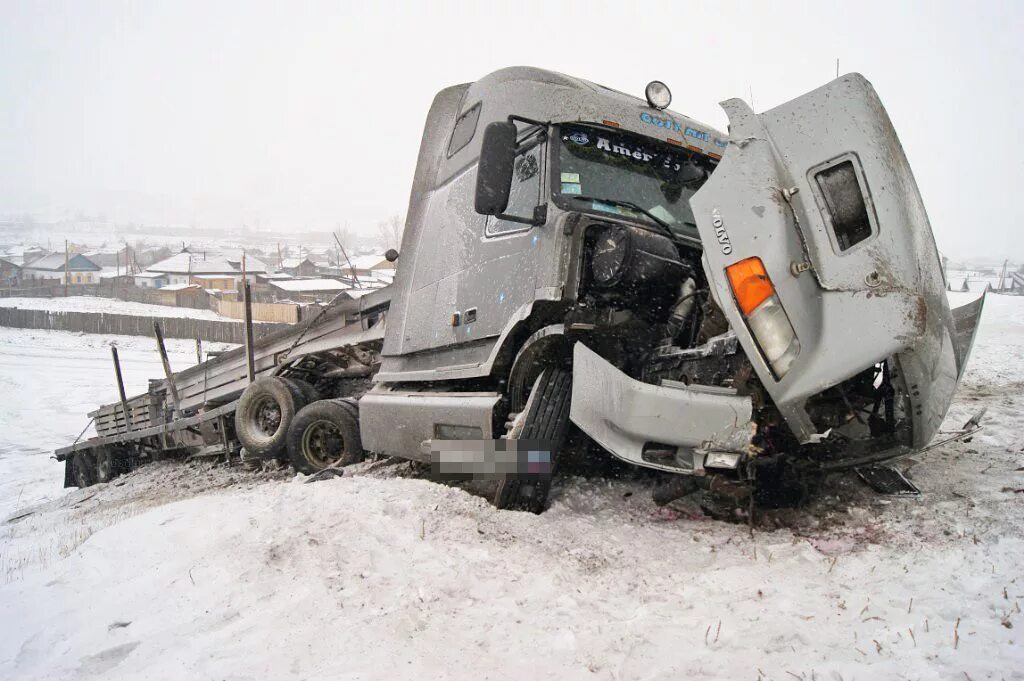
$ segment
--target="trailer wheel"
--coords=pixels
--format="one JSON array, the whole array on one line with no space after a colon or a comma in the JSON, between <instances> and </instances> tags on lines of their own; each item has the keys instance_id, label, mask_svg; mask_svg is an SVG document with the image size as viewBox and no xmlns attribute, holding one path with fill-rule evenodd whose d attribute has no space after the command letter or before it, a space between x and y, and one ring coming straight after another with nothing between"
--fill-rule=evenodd
<instances>
[{"instance_id":1,"label":"trailer wheel","mask_svg":"<svg viewBox=\"0 0 1024 681\"><path fill-rule=\"evenodd\" d=\"M296 414L303 406L299 389L288 384L285 379L274 377L259 378L248 386L239 400L235 415L235 427L237 438L252 457L269 458L280 455L285 451L287 432Z\"/></svg>"},{"instance_id":2,"label":"trailer wheel","mask_svg":"<svg viewBox=\"0 0 1024 681\"><path fill-rule=\"evenodd\" d=\"M290 459L295 469L306 474L310 474L329 468L344 466L361 461L364 456L360 436L357 416L350 407L338 400L318 400L306 406L298 413L288 429L287 442Z\"/></svg>"},{"instance_id":3,"label":"trailer wheel","mask_svg":"<svg viewBox=\"0 0 1024 681\"><path fill-rule=\"evenodd\" d=\"M571 372L562 368L552 367L544 370L534 383L525 408L525 417L516 438L522 440L540 440L550 443L550 461L552 474L559 452L565 444L569 427L569 412L571 396ZM546 509L552 481L551 474L527 477L509 476L499 480L493 501L496 508L523 510L539 513Z\"/></svg>"},{"instance_id":4,"label":"trailer wheel","mask_svg":"<svg viewBox=\"0 0 1024 681\"><path fill-rule=\"evenodd\" d=\"M122 448L104 446L95 450L93 472L94 470L94 481L98 483L107 482L124 473L128 472L131 468L130 458L126 451Z\"/></svg>"},{"instance_id":5,"label":"trailer wheel","mask_svg":"<svg viewBox=\"0 0 1024 681\"><path fill-rule=\"evenodd\" d=\"M92 485L95 481L94 477L95 466L92 455L85 451L79 451L74 454L73 459L73 473L75 485L80 488L84 488Z\"/></svg>"},{"instance_id":6,"label":"trailer wheel","mask_svg":"<svg viewBox=\"0 0 1024 681\"><path fill-rule=\"evenodd\" d=\"M94 471L94 478L97 483L106 483L113 479L118 474L116 467L114 454L110 448L106 447L102 447L97 450L95 458Z\"/></svg>"}]
</instances>

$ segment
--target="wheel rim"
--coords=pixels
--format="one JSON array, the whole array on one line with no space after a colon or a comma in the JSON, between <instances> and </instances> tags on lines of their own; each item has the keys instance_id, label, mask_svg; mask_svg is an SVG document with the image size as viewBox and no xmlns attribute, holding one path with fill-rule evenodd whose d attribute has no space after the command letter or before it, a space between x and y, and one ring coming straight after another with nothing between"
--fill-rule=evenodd
<instances>
[{"instance_id":1,"label":"wheel rim","mask_svg":"<svg viewBox=\"0 0 1024 681\"><path fill-rule=\"evenodd\" d=\"M88 486L89 481L87 471L84 467L82 462L75 462L75 480L79 487L83 487Z\"/></svg>"},{"instance_id":2,"label":"wheel rim","mask_svg":"<svg viewBox=\"0 0 1024 681\"><path fill-rule=\"evenodd\" d=\"M340 429L330 421L323 419L311 423L304 431L302 438L302 448L304 456L311 464L318 468L326 468L335 466L343 461L345 453L345 441Z\"/></svg>"},{"instance_id":3,"label":"wheel rim","mask_svg":"<svg viewBox=\"0 0 1024 681\"><path fill-rule=\"evenodd\" d=\"M282 420L282 411L280 405L271 396L264 396L257 402L252 411L252 424L258 432L258 433L267 438L271 437L279 430Z\"/></svg>"},{"instance_id":4,"label":"wheel rim","mask_svg":"<svg viewBox=\"0 0 1024 681\"><path fill-rule=\"evenodd\" d=\"M108 481L112 476L112 462L109 454L101 454L99 457L96 465L97 469L97 476L100 481Z\"/></svg>"}]
</instances>

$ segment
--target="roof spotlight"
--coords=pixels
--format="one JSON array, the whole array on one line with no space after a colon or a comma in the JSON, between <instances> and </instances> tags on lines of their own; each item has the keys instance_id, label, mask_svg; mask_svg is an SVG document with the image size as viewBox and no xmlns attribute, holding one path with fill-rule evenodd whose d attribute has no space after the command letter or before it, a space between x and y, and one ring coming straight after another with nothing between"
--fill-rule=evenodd
<instances>
[{"instance_id":1,"label":"roof spotlight","mask_svg":"<svg viewBox=\"0 0 1024 681\"><path fill-rule=\"evenodd\" d=\"M646 85L645 94L647 101L652 108L662 110L668 107L671 102L671 93L667 85L660 81L655 80Z\"/></svg>"}]
</instances>

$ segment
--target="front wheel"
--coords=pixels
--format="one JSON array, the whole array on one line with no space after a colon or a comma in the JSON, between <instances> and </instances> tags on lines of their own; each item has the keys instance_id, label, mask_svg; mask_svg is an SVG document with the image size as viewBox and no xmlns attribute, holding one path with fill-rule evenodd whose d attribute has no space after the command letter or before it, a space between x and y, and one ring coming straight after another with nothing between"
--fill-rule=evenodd
<instances>
[{"instance_id":1,"label":"front wheel","mask_svg":"<svg viewBox=\"0 0 1024 681\"><path fill-rule=\"evenodd\" d=\"M493 501L496 508L523 510L539 513L546 509L552 482L552 477L559 452L564 446L568 437L572 379L571 372L563 368L551 367L544 370L534 383L524 409L522 420L513 427L513 436L518 440L531 440L540 441L548 447L550 469L544 474L507 476L499 480Z\"/></svg>"},{"instance_id":2,"label":"front wheel","mask_svg":"<svg viewBox=\"0 0 1024 681\"><path fill-rule=\"evenodd\" d=\"M361 461L364 456L360 437L357 412L352 406L339 400L319 400L304 407L296 416L288 429L287 442L289 457L295 469L306 474L311 474L329 468L345 466Z\"/></svg>"}]
</instances>

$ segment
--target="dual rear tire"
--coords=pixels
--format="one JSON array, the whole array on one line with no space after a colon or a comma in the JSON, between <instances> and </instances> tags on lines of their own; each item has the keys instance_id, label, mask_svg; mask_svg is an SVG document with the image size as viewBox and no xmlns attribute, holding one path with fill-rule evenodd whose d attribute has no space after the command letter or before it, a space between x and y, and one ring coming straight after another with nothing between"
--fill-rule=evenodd
<instances>
[{"instance_id":1,"label":"dual rear tire","mask_svg":"<svg viewBox=\"0 0 1024 681\"><path fill-rule=\"evenodd\" d=\"M309 474L328 468L347 465L362 460L363 454L359 433L358 410L355 404L346 400L321 400L312 386L302 381L277 377L266 377L253 382L241 396L235 416L236 433L240 442L253 457L287 459L298 471Z\"/></svg>"},{"instance_id":2,"label":"dual rear tire","mask_svg":"<svg viewBox=\"0 0 1024 681\"><path fill-rule=\"evenodd\" d=\"M71 463L73 480L76 487L83 488L95 484L108 482L131 469L131 459L125 452L108 446L76 452Z\"/></svg>"}]
</instances>

